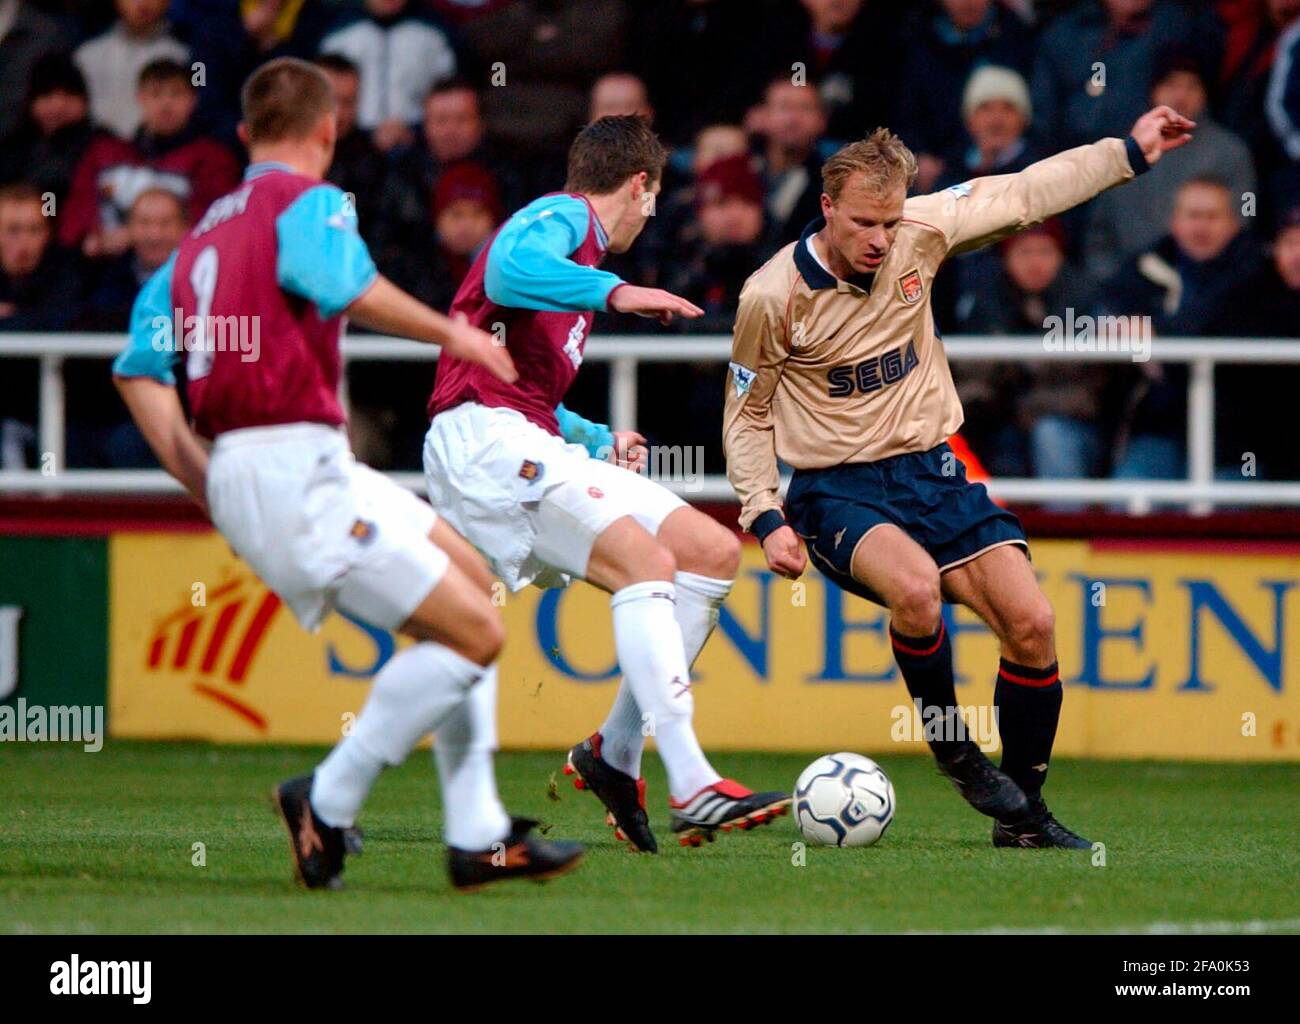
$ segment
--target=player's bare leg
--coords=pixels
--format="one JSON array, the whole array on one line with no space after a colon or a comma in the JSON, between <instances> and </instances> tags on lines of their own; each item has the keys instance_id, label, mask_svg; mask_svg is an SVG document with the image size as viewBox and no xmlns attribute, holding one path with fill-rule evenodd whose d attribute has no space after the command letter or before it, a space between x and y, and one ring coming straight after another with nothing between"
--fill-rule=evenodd
<instances>
[{"instance_id":1,"label":"player's bare leg","mask_svg":"<svg viewBox=\"0 0 1300 1024\"><path fill-rule=\"evenodd\" d=\"M619 518L598 537L588 561L586 579L612 594L616 643L630 705L635 707L637 733L654 735L668 774L674 829L683 845L697 845L720 830L743 829L772 820L789 806L787 793L754 793L732 780L722 779L706 759L693 732L689 667L716 620L717 608L729 587L738 559L738 545L731 534L692 509L679 509L663 521L672 538L695 527L709 536L702 520L718 530L721 553L710 556L683 549L689 565L712 573L730 572L726 580L691 572L686 584L696 592L687 594L678 589L679 566L672 550L659 536L653 536L630 517ZM611 767L602 757L600 732L570 751L570 769L605 802L617 828L641 850L655 849L644 815L644 785L634 775ZM687 647L676 606L683 599L696 605L690 619L693 650ZM715 593L705 593L698 580L716 583ZM640 805L640 815L626 805L634 793Z\"/></svg>"},{"instance_id":2,"label":"player's bare leg","mask_svg":"<svg viewBox=\"0 0 1300 1024\"><path fill-rule=\"evenodd\" d=\"M897 527L886 523L864 534L852 556L851 567L855 581L875 594L891 612L890 637L895 658L927 731L926 739L941 769L971 806L987 816L1012 818L1026 814L1026 796L1008 776L995 768L974 743L965 737L955 693L951 643L943 622L940 576L936 562L913 540Z\"/></svg>"},{"instance_id":3,"label":"player's bare leg","mask_svg":"<svg viewBox=\"0 0 1300 1024\"><path fill-rule=\"evenodd\" d=\"M1027 556L1019 546L1003 545L943 574L943 589L949 599L971 608L1000 639L1001 659L994 697L1003 749L1001 769L1019 785L1029 800L1028 815L1018 818L1000 818L993 828L994 845L1033 848L1043 847L1090 848L1089 842L1058 823L1041 797L1054 741L1062 699L1054 636L1054 614L1049 601L1042 592Z\"/></svg>"}]
</instances>

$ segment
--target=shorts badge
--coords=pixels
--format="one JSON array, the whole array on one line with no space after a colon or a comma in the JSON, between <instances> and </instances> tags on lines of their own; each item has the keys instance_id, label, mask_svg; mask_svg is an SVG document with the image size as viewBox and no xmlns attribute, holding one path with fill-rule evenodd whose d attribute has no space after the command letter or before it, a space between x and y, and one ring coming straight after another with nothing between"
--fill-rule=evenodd
<instances>
[{"instance_id":1,"label":"shorts badge","mask_svg":"<svg viewBox=\"0 0 1300 1024\"><path fill-rule=\"evenodd\" d=\"M540 463L529 460L524 460L518 473L519 477L529 482L532 482L540 478L544 472L544 465Z\"/></svg>"},{"instance_id":2,"label":"shorts badge","mask_svg":"<svg viewBox=\"0 0 1300 1024\"><path fill-rule=\"evenodd\" d=\"M923 291L922 279L918 269L912 269L898 279L899 292L904 301L910 304L914 304L921 298Z\"/></svg>"},{"instance_id":3,"label":"shorts badge","mask_svg":"<svg viewBox=\"0 0 1300 1024\"><path fill-rule=\"evenodd\" d=\"M353 524L349 531L350 536L361 544L367 544L372 541L377 532L374 524L366 520L358 518Z\"/></svg>"},{"instance_id":4,"label":"shorts badge","mask_svg":"<svg viewBox=\"0 0 1300 1024\"><path fill-rule=\"evenodd\" d=\"M594 499L600 499L604 497L604 493L600 488L593 486L587 488L587 492L589 496Z\"/></svg>"}]
</instances>

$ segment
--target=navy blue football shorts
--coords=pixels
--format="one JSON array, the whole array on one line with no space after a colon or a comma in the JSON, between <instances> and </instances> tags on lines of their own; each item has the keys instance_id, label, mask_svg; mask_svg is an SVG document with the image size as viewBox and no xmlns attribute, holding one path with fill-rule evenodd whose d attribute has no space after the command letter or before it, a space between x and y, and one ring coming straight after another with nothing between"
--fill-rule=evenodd
<instances>
[{"instance_id":1,"label":"navy blue football shorts","mask_svg":"<svg viewBox=\"0 0 1300 1024\"><path fill-rule=\"evenodd\" d=\"M1014 544L1028 552L1027 538L1017 516L993 503L984 485L966 480L965 467L945 442L926 452L908 453L866 463L853 463L813 470L795 470L784 504L787 522L804 540L816 567L842 589L882 605L880 597L851 576L851 562L857 546L873 529L889 523L901 529L933 558L941 572L952 569L999 545Z\"/></svg>"}]
</instances>

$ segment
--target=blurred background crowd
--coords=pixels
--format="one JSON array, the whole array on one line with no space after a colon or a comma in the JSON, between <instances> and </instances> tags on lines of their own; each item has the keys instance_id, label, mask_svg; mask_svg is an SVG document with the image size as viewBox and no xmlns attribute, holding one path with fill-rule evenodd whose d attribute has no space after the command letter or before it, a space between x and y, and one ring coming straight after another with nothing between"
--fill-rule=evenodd
<instances>
[{"instance_id":1,"label":"blurred background crowd","mask_svg":"<svg viewBox=\"0 0 1300 1024\"><path fill-rule=\"evenodd\" d=\"M1300 0L268 0L0 0L0 331L124 330L136 291L208 205L238 182L245 157L236 138L239 85L257 64L283 54L314 60L331 76L340 100L339 148L329 178L355 196L361 228L382 271L436 308L446 309L476 253L513 208L563 185L565 149L580 125L603 114L645 113L672 150L656 215L633 251L605 263L630 281L672 289L705 308L706 317L673 330L728 334L743 280L818 214L821 162L839 145L886 124L919 155L918 194L987 174L1015 172L1042 157L1105 136L1123 136L1147 107L1163 102L1199 123L1195 143L1169 155L1143 178L990 250L950 260L933 289L941 333L1042 335L1048 316L1148 315L1158 357L1148 364L959 362L954 369L967 413L966 442L994 475L1055 477L1174 477L1186 474L1186 370L1158 362L1160 337L1300 337ZM1295 368L1219 367L1216 458L1220 474L1240 479L1244 456L1261 479L1300 479L1300 457L1276 415L1300 384ZM355 447L362 458L382 468L417 468L432 365L357 363L349 373ZM706 446L708 471L722 471L718 443L723 371L713 364L642 365L641 429L656 443ZM70 467L152 465L110 385L104 362L67 363ZM35 365L0 361L0 467L34 463L37 391ZM605 367L589 365L568 404L594 419L605 415ZM602 314L598 332L663 331L635 319Z\"/></svg>"}]
</instances>

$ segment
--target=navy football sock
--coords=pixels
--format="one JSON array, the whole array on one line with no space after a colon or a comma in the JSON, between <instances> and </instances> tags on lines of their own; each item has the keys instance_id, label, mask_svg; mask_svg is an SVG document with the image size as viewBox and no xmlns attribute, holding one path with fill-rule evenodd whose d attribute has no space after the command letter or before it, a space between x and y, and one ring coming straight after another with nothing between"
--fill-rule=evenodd
<instances>
[{"instance_id":1,"label":"navy football sock","mask_svg":"<svg viewBox=\"0 0 1300 1024\"><path fill-rule=\"evenodd\" d=\"M1044 668L1032 668L1016 664L1002 658L994 694L1003 751L1001 769L1032 799L1038 797L1045 781L1062 704L1062 690L1056 661Z\"/></svg>"},{"instance_id":2,"label":"navy football sock","mask_svg":"<svg viewBox=\"0 0 1300 1024\"><path fill-rule=\"evenodd\" d=\"M957 725L947 726L947 716L959 714L956 701L951 642L942 618L938 630L928 637L907 637L890 627L890 636L895 658L914 702L919 701L921 721L924 728L939 731L937 736L926 735L931 750L939 760L947 760L957 753L960 741L947 737L964 735L964 731L953 731Z\"/></svg>"}]
</instances>

